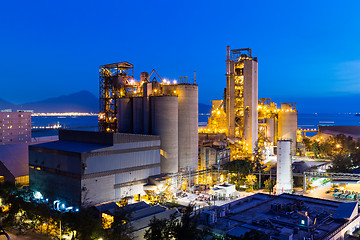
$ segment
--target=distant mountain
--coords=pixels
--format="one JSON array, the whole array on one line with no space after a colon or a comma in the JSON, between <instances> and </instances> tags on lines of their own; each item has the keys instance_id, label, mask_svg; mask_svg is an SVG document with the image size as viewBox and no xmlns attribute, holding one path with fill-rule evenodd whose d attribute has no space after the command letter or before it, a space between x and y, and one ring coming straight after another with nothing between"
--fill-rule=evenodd
<instances>
[{"instance_id":1,"label":"distant mountain","mask_svg":"<svg viewBox=\"0 0 360 240\"><path fill-rule=\"evenodd\" d=\"M53 98L49 98L41 101L21 104L17 106L17 109L30 110L34 110L34 112L92 112L97 113L99 108L99 102L98 98L91 93L87 91L81 91L76 93L68 95L63 95L59 97Z\"/></svg>"},{"instance_id":2,"label":"distant mountain","mask_svg":"<svg viewBox=\"0 0 360 240\"><path fill-rule=\"evenodd\" d=\"M213 106L209 105L200 103L198 105L198 110L199 114L207 114L211 112L211 107Z\"/></svg>"},{"instance_id":3,"label":"distant mountain","mask_svg":"<svg viewBox=\"0 0 360 240\"><path fill-rule=\"evenodd\" d=\"M14 109L18 106L14 104L6 101L2 99L0 99L0 109Z\"/></svg>"}]
</instances>

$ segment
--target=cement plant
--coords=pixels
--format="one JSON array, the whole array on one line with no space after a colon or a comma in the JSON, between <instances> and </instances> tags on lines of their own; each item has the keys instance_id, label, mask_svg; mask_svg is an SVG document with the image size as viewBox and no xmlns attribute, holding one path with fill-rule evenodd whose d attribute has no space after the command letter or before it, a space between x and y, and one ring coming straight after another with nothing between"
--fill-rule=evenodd
<instances>
[{"instance_id":1,"label":"cement plant","mask_svg":"<svg viewBox=\"0 0 360 240\"><path fill-rule=\"evenodd\" d=\"M185 209L190 206L193 211L189 216L198 216L195 229L203 234L199 239L348 239L360 228L360 216L358 212L359 190L357 186L360 176L357 172L327 171L342 166L326 158L344 153L345 141L353 149L359 149L355 127L350 128L320 126L316 129L299 128L296 103L274 103L271 98L258 98L258 70L261 66L250 48L232 49L228 46L224 52L225 66L215 66L224 69L226 86L222 99L213 99L210 115L206 126L199 127L198 88L195 76L182 76L175 80L165 79L156 69L134 76L134 64L125 61L99 66L99 98L98 131L89 131L60 129L57 138L41 138L31 141L31 117L29 112L1 111L0 116L1 144L12 149L10 155L25 153L26 164L19 162L17 166L24 165L26 169L18 174L20 167L15 170L3 159L0 166L0 180L21 183L25 201L46 205L60 214L59 221L53 220L33 226L38 232L62 239L88 239L77 235L71 224L61 227L62 216L92 209L101 221L103 231L112 236L120 209L130 211L129 218L123 221L124 226L131 226L128 239L147 239L152 230L153 219L164 219L178 223L187 213ZM0 199L0 207L4 213L11 207ZM71 115L88 115L80 112ZM16 144L26 144L20 149ZM99 236L90 240L107 238ZM327 150L322 150L326 141ZM323 154L321 161L316 159Z\"/></svg>"}]
</instances>

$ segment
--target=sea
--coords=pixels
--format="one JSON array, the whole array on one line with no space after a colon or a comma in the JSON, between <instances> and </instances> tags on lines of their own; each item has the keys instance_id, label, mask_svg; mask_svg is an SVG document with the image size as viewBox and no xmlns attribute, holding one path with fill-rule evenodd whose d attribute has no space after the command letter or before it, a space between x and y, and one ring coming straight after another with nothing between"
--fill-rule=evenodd
<instances>
[{"instance_id":1,"label":"sea","mask_svg":"<svg viewBox=\"0 0 360 240\"><path fill-rule=\"evenodd\" d=\"M52 126L56 124L59 124L65 128L70 129L74 129L88 131L97 131L98 117L96 116L62 116L58 117L54 116L32 116L32 126L43 127ZM316 128L320 125L335 126L360 126L360 116L356 116L355 114L324 114L318 113L308 114L304 114L298 113L298 128ZM54 129L48 130L40 129L32 129L32 137L50 136L58 134L58 130ZM209 115L205 114L199 114L199 126L205 126L207 122Z\"/></svg>"}]
</instances>

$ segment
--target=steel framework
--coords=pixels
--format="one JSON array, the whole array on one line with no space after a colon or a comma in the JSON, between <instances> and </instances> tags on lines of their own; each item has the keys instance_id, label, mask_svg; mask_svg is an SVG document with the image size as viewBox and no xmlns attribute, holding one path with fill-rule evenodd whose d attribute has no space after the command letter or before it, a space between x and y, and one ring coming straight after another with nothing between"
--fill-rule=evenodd
<instances>
[{"instance_id":1,"label":"steel framework","mask_svg":"<svg viewBox=\"0 0 360 240\"><path fill-rule=\"evenodd\" d=\"M99 131L104 132L117 132L117 115L116 100L126 93L123 91L130 91L132 90L125 87L131 85L131 80L133 77L133 65L127 62L120 62L111 64L103 65L99 67L99 108Z\"/></svg>"},{"instance_id":2,"label":"steel framework","mask_svg":"<svg viewBox=\"0 0 360 240\"><path fill-rule=\"evenodd\" d=\"M308 178L326 178L330 179L349 180L359 180L360 182L360 174L344 173L340 173L322 172L304 172L303 192L305 192L306 191L307 181Z\"/></svg>"}]
</instances>

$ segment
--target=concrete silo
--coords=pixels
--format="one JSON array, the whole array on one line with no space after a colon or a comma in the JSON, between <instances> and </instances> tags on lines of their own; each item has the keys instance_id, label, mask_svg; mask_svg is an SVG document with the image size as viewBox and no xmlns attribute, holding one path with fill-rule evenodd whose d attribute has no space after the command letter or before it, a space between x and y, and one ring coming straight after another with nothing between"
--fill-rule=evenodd
<instances>
[{"instance_id":1,"label":"concrete silo","mask_svg":"<svg viewBox=\"0 0 360 240\"><path fill-rule=\"evenodd\" d=\"M281 103L281 110L278 115L278 137L279 139L290 140L292 141L291 151L292 155L296 155L297 130L297 111L295 107L295 104L285 103Z\"/></svg>"},{"instance_id":2,"label":"concrete silo","mask_svg":"<svg viewBox=\"0 0 360 240\"><path fill-rule=\"evenodd\" d=\"M178 96L178 100L179 136L179 170L197 170L198 162L198 86L194 84L178 84L176 88L176 92Z\"/></svg>"},{"instance_id":3,"label":"concrete silo","mask_svg":"<svg viewBox=\"0 0 360 240\"><path fill-rule=\"evenodd\" d=\"M275 144L275 137L276 139L275 132L275 118L265 118L266 128L266 136L271 143Z\"/></svg>"},{"instance_id":4,"label":"concrete silo","mask_svg":"<svg viewBox=\"0 0 360 240\"><path fill-rule=\"evenodd\" d=\"M174 173L178 172L178 130L178 96L151 96L150 99L150 110L151 116L150 120L151 124L151 135L160 135L161 145L161 173Z\"/></svg>"},{"instance_id":5,"label":"concrete silo","mask_svg":"<svg viewBox=\"0 0 360 240\"><path fill-rule=\"evenodd\" d=\"M277 173L276 192L277 194L286 193L292 193L293 187L292 165L291 152L291 140L278 140L277 143L278 150L277 157Z\"/></svg>"},{"instance_id":6,"label":"concrete silo","mask_svg":"<svg viewBox=\"0 0 360 240\"><path fill-rule=\"evenodd\" d=\"M132 122L132 102L131 98L127 97L124 97L117 100L117 112L118 110L117 116L118 132L123 133L132 133L133 129L132 128L133 123Z\"/></svg>"}]
</instances>

